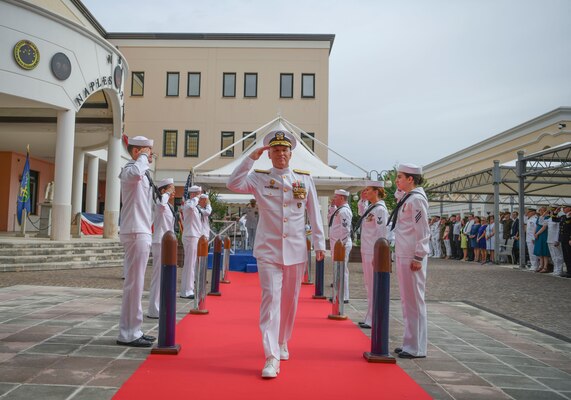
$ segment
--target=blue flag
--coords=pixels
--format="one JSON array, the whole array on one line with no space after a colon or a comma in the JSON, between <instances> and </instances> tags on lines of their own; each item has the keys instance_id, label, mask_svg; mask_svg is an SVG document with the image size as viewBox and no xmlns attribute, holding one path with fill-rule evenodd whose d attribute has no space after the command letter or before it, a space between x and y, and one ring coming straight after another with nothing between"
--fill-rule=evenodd
<instances>
[{"instance_id":1,"label":"blue flag","mask_svg":"<svg viewBox=\"0 0 571 400\"><path fill-rule=\"evenodd\" d=\"M17 203L17 218L20 225L22 224L22 213L24 209L28 212L26 213L29 214L31 210L30 195L30 177L29 154L29 146L27 152L27 156L24 168L22 175L21 183Z\"/></svg>"}]
</instances>

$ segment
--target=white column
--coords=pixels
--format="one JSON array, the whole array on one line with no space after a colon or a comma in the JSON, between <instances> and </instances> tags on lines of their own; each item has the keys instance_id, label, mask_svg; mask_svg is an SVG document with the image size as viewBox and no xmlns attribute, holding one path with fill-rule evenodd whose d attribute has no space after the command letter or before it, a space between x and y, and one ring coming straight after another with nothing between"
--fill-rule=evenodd
<instances>
[{"instance_id":1,"label":"white column","mask_svg":"<svg viewBox=\"0 0 571 400\"><path fill-rule=\"evenodd\" d=\"M121 149L122 143L121 138L114 137L111 133L108 143L108 155L107 160L106 183L105 209L104 214L104 230L103 237L112 239L118 237L118 227L120 204L120 183L119 176L121 169Z\"/></svg>"},{"instance_id":2,"label":"white column","mask_svg":"<svg viewBox=\"0 0 571 400\"><path fill-rule=\"evenodd\" d=\"M57 115L57 130L55 160L55 186L51 234L51 240L70 240L71 216L71 197L73 165L74 136L75 130L75 111L59 111Z\"/></svg>"},{"instance_id":3,"label":"white column","mask_svg":"<svg viewBox=\"0 0 571 400\"><path fill-rule=\"evenodd\" d=\"M86 212L91 213L97 213L97 199L99 175L99 157L88 156L88 174L87 178L86 199Z\"/></svg>"},{"instance_id":4,"label":"white column","mask_svg":"<svg viewBox=\"0 0 571 400\"><path fill-rule=\"evenodd\" d=\"M82 211L83 183L84 175L84 163L85 153L79 148L75 148L74 155L73 181L72 196L72 216L74 216L78 213Z\"/></svg>"}]
</instances>

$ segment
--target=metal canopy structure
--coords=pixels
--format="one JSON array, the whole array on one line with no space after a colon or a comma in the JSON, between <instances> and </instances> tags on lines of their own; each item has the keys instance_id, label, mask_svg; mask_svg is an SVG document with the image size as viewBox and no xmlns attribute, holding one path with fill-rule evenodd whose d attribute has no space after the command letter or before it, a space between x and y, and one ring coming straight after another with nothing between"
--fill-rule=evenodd
<instances>
[{"instance_id":1,"label":"metal canopy structure","mask_svg":"<svg viewBox=\"0 0 571 400\"><path fill-rule=\"evenodd\" d=\"M556 204L571 198L571 143L567 142L561 145L525 156L523 151L518 151L518 159L500 166L499 161L494 161L494 167L438 184L426 190L431 202L450 203L477 203L494 204L494 220L498 221L500 204L512 203L517 195L517 204L521 205L518 209L523 210L526 204ZM525 242L520 239L520 264L525 263ZM495 254L497 259L499 247L499 241L495 240ZM520 237L524 237L523 224L519 224Z\"/></svg>"}]
</instances>

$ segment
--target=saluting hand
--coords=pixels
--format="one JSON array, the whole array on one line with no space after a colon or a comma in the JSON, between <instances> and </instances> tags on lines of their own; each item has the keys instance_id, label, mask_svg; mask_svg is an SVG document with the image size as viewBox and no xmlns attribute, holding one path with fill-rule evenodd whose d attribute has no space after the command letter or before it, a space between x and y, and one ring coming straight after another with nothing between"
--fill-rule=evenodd
<instances>
[{"instance_id":1,"label":"saluting hand","mask_svg":"<svg viewBox=\"0 0 571 400\"><path fill-rule=\"evenodd\" d=\"M255 150L250 154L250 158L254 160L258 160L264 152L270 148L270 146L264 146L260 148Z\"/></svg>"}]
</instances>

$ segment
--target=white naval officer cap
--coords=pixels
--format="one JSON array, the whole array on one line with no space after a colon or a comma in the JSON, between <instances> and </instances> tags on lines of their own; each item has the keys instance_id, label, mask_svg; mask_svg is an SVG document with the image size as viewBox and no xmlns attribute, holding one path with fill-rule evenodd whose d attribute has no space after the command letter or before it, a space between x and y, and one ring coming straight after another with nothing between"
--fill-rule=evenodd
<instances>
[{"instance_id":1,"label":"white naval officer cap","mask_svg":"<svg viewBox=\"0 0 571 400\"><path fill-rule=\"evenodd\" d=\"M291 148L291 150L295 149L297 142L296 138L288 131L285 129L279 129L277 130L273 130L266 135L263 140L263 145L272 147L279 145L286 146Z\"/></svg>"},{"instance_id":2,"label":"white naval officer cap","mask_svg":"<svg viewBox=\"0 0 571 400\"><path fill-rule=\"evenodd\" d=\"M400 163L397 169L398 172L403 172L409 174L418 175L422 175L422 167L409 163Z\"/></svg>"},{"instance_id":3,"label":"white naval officer cap","mask_svg":"<svg viewBox=\"0 0 571 400\"><path fill-rule=\"evenodd\" d=\"M347 191L342 189L338 189L334 191L335 196L336 195L339 195L347 197L351 194Z\"/></svg>"},{"instance_id":4,"label":"white naval officer cap","mask_svg":"<svg viewBox=\"0 0 571 400\"><path fill-rule=\"evenodd\" d=\"M153 147L154 141L143 136L134 136L136 137L132 137L128 138L128 143L129 145L146 147Z\"/></svg>"},{"instance_id":5,"label":"white naval officer cap","mask_svg":"<svg viewBox=\"0 0 571 400\"><path fill-rule=\"evenodd\" d=\"M155 183L158 188L169 185L174 183L174 179L172 178L166 178L162 179Z\"/></svg>"},{"instance_id":6,"label":"white naval officer cap","mask_svg":"<svg viewBox=\"0 0 571 400\"><path fill-rule=\"evenodd\" d=\"M379 187L383 188L385 187L385 183L384 181L368 180L366 181L365 182L365 187Z\"/></svg>"},{"instance_id":7,"label":"white naval officer cap","mask_svg":"<svg viewBox=\"0 0 571 400\"><path fill-rule=\"evenodd\" d=\"M188 192L190 193L194 193L201 192L202 190L202 188L200 186L194 185L190 187L189 186Z\"/></svg>"}]
</instances>

